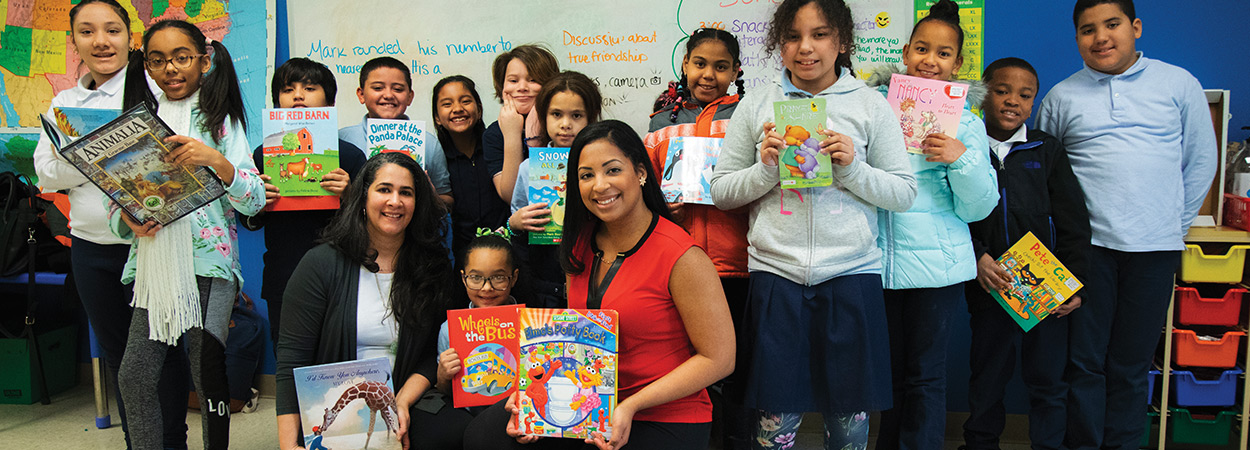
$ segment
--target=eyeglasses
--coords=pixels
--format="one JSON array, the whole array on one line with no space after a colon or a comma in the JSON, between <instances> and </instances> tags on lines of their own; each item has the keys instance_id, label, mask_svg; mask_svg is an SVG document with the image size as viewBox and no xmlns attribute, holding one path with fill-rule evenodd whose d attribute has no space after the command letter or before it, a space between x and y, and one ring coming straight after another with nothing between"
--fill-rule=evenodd
<instances>
[{"instance_id":1,"label":"eyeglasses","mask_svg":"<svg viewBox=\"0 0 1250 450\"><path fill-rule=\"evenodd\" d=\"M189 67L195 58L206 56L203 54L192 54L188 55L180 55L168 58L152 57L148 57L145 61L146 67L150 70L163 70L168 64L172 63L176 69L183 69Z\"/></svg>"},{"instance_id":2,"label":"eyeglasses","mask_svg":"<svg viewBox=\"0 0 1250 450\"><path fill-rule=\"evenodd\" d=\"M498 290L508 288L512 280L512 276L506 275L495 275L487 277L474 274L463 276L464 283L469 289L478 290L483 289L488 281L493 289Z\"/></svg>"}]
</instances>

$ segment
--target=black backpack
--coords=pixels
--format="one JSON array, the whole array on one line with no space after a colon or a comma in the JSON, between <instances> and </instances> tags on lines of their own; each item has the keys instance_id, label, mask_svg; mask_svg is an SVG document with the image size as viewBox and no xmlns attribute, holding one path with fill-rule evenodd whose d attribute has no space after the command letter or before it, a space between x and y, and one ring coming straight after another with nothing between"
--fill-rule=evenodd
<instances>
[{"instance_id":1,"label":"black backpack","mask_svg":"<svg viewBox=\"0 0 1250 450\"><path fill-rule=\"evenodd\" d=\"M69 249L56 240L45 221L46 212L55 211L53 215L59 218L64 217L53 203L40 197L39 192L25 175L8 172L0 172L0 278L9 277L30 271L43 271L66 273L69 268ZM67 223L58 225L67 227Z\"/></svg>"}]
</instances>

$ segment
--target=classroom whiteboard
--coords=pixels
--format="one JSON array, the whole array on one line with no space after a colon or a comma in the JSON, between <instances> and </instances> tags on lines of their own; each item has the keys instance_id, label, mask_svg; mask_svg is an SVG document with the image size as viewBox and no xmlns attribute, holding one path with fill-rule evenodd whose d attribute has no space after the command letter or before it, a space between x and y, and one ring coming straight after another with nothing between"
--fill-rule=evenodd
<instances>
[{"instance_id":1,"label":"classroom whiteboard","mask_svg":"<svg viewBox=\"0 0 1250 450\"><path fill-rule=\"evenodd\" d=\"M339 91L337 103L341 125L357 124L366 111L356 98L360 65L377 56L392 56L408 64L413 73L414 102L407 112L412 119L432 120L431 89L440 78L458 73L473 79L484 102L483 120L488 124L496 120L501 103L495 98L490 68L496 55L520 44L543 43L558 59L561 70L578 70L597 82L604 98L604 118L624 120L641 133L645 133L654 100L679 74L687 35L702 26L722 27L739 38L747 96L753 87L771 83L780 72L779 58L764 51L764 39L778 0L637 0L626 3L578 0L444 1L416 0L373 0L366 2L294 0L287 1L290 57L306 57L326 64L335 73ZM913 0L848 0L855 20L856 49L853 65L860 73L877 64L901 64L901 51L914 23Z\"/></svg>"}]
</instances>

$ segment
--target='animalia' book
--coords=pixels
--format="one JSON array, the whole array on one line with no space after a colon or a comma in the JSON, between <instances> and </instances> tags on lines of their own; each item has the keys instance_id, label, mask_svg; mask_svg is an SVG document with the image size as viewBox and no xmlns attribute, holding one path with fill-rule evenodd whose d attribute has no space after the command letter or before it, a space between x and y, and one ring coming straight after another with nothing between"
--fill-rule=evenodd
<instances>
[{"instance_id":1,"label":"'animalia' book","mask_svg":"<svg viewBox=\"0 0 1250 450\"><path fill-rule=\"evenodd\" d=\"M710 178L715 166L723 144L723 138L689 137L674 137L669 142L667 156L663 167L659 168L661 188L668 202L674 202L713 205L710 192Z\"/></svg>"},{"instance_id":2,"label":"'animalia' book","mask_svg":"<svg viewBox=\"0 0 1250 450\"><path fill-rule=\"evenodd\" d=\"M828 155L820 153L820 142L826 137L819 132L824 129L827 118L826 113L826 101L823 97L774 102L775 123L777 132L782 135L785 145L779 154L780 184L782 188L803 188L828 186L832 185L832 161Z\"/></svg>"},{"instance_id":3,"label":"'animalia' book","mask_svg":"<svg viewBox=\"0 0 1250 450\"><path fill-rule=\"evenodd\" d=\"M544 232L529 232L528 243L533 244L560 244L562 237L566 196L566 183L569 148L530 148L528 198L530 204L542 202L547 203L551 220L545 225Z\"/></svg>"},{"instance_id":4,"label":"'animalia' book","mask_svg":"<svg viewBox=\"0 0 1250 450\"><path fill-rule=\"evenodd\" d=\"M595 432L602 434L605 440L612 437L611 417L617 402L618 314L611 310L539 309L520 309L520 325L519 428L528 435L585 439Z\"/></svg>"},{"instance_id":5,"label":"'animalia' book","mask_svg":"<svg viewBox=\"0 0 1250 450\"><path fill-rule=\"evenodd\" d=\"M263 117L262 172L270 177L269 183L278 187L281 197L266 209L279 211L286 210L335 209L339 208L339 197L319 186L323 175L339 168L339 155L336 108L331 107L317 108L265 109Z\"/></svg>"},{"instance_id":6,"label":"'animalia' book","mask_svg":"<svg viewBox=\"0 0 1250 450\"><path fill-rule=\"evenodd\" d=\"M1063 303L1083 286L1053 254L1048 248L1029 232L1012 246L996 261L1012 275L1013 281L1009 289L990 293L1026 333L1048 316L1051 309Z\"/></svg>"},{"instance_id":7,"label":"'animalia' book","mask_svg":"<svg viewBox=\"0 0 1250 450\"><path fill-rule=\"evenodd\" d=\"M52 112L56 127L63 133L60 137L48 136L55 141L59 140L61 144L57 147L63 146L73 140L93 131L118 117L122 111L117 109L106 109L75 107L53 107Z\"/></svg>"},{"instance_id":8,"label":"'animalia' book","mask_svg":"<svg viewBox=\"0 0 1250 450\"><path fill-rule=\"evenodd\" d=\"M146 104L140 104L124 112L120 116L71 142L59 126L50 122L46 116L40 115L44 130L61 156L81 172L137 222L142 223L150 219L163 226L224 195L225 191L219 178L205 167L176 165L165 161L165 157L181 144L165 144L164 139L175 134Z\"/></svg>"},{"instance_id":9,"label":"'animalia' book","mask_svg":"<svg viewBox=\"0 0 1250 450\"><path fill-rule=\"evenodd\" d=\"M414 158L419 165L425 168L427 155L427 139L437 139L437 137L429 135L425 120L410 120L376 119L367 119L366 139L367 149L363 149L367 157L371 157L379 153L390 152L398 152L406 154Z\"/></svg>"},{"instance_id":10,"label":"'animalia' book","mask_svg":"<svg viewBox=\"0 0 1250 450\"><path fill-rule=\"evenodd\" d=\"M518 309L523 305L506 305L502 306L465 309L448 311L448 335L451 347L455 349L462 362L461 376L452 380L453 399L455 407L490 405L508 397L517 388L518 346Z\"/></svg>"},{"instance_id":11,"label":"'animalia' book","mask_svg":"<svg viewBox=\"0 0 1250 450\"><path fill-rule=\"evenodd\" d=\"M922 141L931 134L942 133L951 137L956 136L968 89L964 84L922 78L900 74L893 74L890 82L887 99L900 123L908 152L916 154L923 154Z\"/></svg>"},{"instance_id":12,"label":"'animalia' book","mask_svg":"<svg viewBox=\"0 0 1250 450\"><path fill-rule=\"evenodd\" d=\"M387 357L301 367L293 370L306 449L327 448L336 450L367 449L398 450L401 446L394 432L398 429L398 419L390 363ZM370 438L376 429L386 432L375 441Z\"/></svg>"}]
</instances>

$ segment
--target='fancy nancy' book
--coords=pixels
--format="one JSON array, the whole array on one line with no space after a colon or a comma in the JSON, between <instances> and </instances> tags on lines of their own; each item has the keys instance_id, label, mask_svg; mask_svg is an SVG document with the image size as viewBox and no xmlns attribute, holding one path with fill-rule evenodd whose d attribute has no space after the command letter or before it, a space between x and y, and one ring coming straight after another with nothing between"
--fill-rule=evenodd
<instances>
[{"instance_id":1,"label":"'fancy nancy' book","mask_svg":"<svg viewBox=\"0 0 1250 450\"><path fill-rule=\"evenodd\" d=\"M305 445L306 449L325 448L339 450L364 449L396 450L402 448L396 435L398 420L390 363L387 357L360 360L303 367L293 369ZM376 430L379 439L371 439Z\"/></svg>"},{"instance_id":2,"label":"'fancy nancy' book","mask_svg":"<svg viewBox=\"0 0 1250 450\"><path fill-rule=\"evenodd\" d=\"M902 127L905 142L908 152L916 154L924 154L922 142L929 134L941 133L951 137L956 136L968 90L966 85L958 83L928 79L893 73L886 98Z\"/></svg>"},{"instance_id":3,"label":"'fancy nancy' book","mask_svg":"<svg viewBox=\"0 0 1250 450\"><path fill-rule=\"evenodd\" d=\"M518 346L518 309L523 305L506 305L502 306L465 309L448 311L448 335L451 347L455 349L462 362L461 376L452 380L453 399L455 407L490 405L508 397L517 388Z\"/></svg>"},{"instance_id":4,"label":"'fancy nancy' book","mask_svg":"<svg viewBox=\"0 0 1250 450\"><path fill-rule=\"evenodd\" d=\"M162 225L168 224L225 194L221 181L214 173L202 166L177 165L166 161L168 154L178 148L179 144L166 144L164 139L175 134L146 104L140 104L126 111L116 118L75 140L66 135L60 126L50 122L46 116L40 115L43 128L55 148L65 160L73 165L135 221L141 223L151 220Z\"/></svg>"},{"instance_id":5,"label":"'fancy nancy' book","mask_svg":"<svg viewBox=\"0 0 1250 450\"><path fill-rule=\"evenodd\" d=\"M368 118L366 125L366 143L368 148L362 149L369 158L379 153L390 152L401 152L413 157L420 166L426 167L427 140L431 138L438 139L429 135L425 120L408 120L378 119Z\"/></svg>"},{"instance_id":6,"label":"'fancy nancy' book","mask_svg":"<svg viewBox=\"0 0 1250 450\"><path fill-rule=\"evenodd\" d=\"M266 109L263 116L262 172L270 177L269 183L278 187L281 197L266 209L279 211L286 210L337 209L339 205L339 197L322 188L320 184L323 175L339 168L338 125L336 109L332 107L318 108Z\"/></svg>"},{"instance_id":7,"label":"'fancy nancy' book","mask_svg":"<svg viewBox=\"0 0 1250 450\"><path fill-rule=\"evenodd\" d=\"M617 402L618 314L611 310L535 309L520 309L520 325L519 428L527 435L584 439L597 431L607 440L612 436L611 418Z\"/></svg>"},{"instance_id":8,"label":"'fancy nancy' book","mask_svg":"<svg viewBox=\"0 0 1250 450\"><path fill-rule=\"evenodd\" d=\"M674 137L669 142L667 156L663 167L659 168L661 172L660 179L661 187L667 202L713 205L710 192L710 178L716 164L723 142L723 138L691 137Z\"/></svg>"},{"instance_id":9,"label":"'fancy nancy' book","mask_svg":"<svg viewBox=\"0 0 1250 450\"><path fill-rule=\"evenodd\" d=\"M819 132L824 129L827 118L826 113L826 101L823 97L773 102L777 132L783 136L785 144L779 155L780 184L783 189L832 186L832 162L830 156L820 153L820 143L825 137Z\"/></svg>"},{"instance_id":10,"label":"'fancy nancy' book","mask_svg":"<svg viewBox=\"0 0 1250 450\"><path fill-rule=\"evenodd\" d=\"M1053 308L1063 303L1083 286L1053 254L1030 231L1012 246L998 260L999 264L1012 275L1013 281L1009 289L990 293L1026 333L1048 316Z\"/></svg>"},{"instance_id":11,"label":"'fancy nancy' book","mask_svg":"<svg viewBox=\"0 0 1250 450\"><path fill-rule=\"evenodd\" d=\"M528 242L532 244L560 244L562 236L566 196L567 167L569 148L531 148L529 162L528 196L530 204L543 202L549 205L551 221L546 224L543 232L529 233Z\"/></svg>"}]
</instances>

